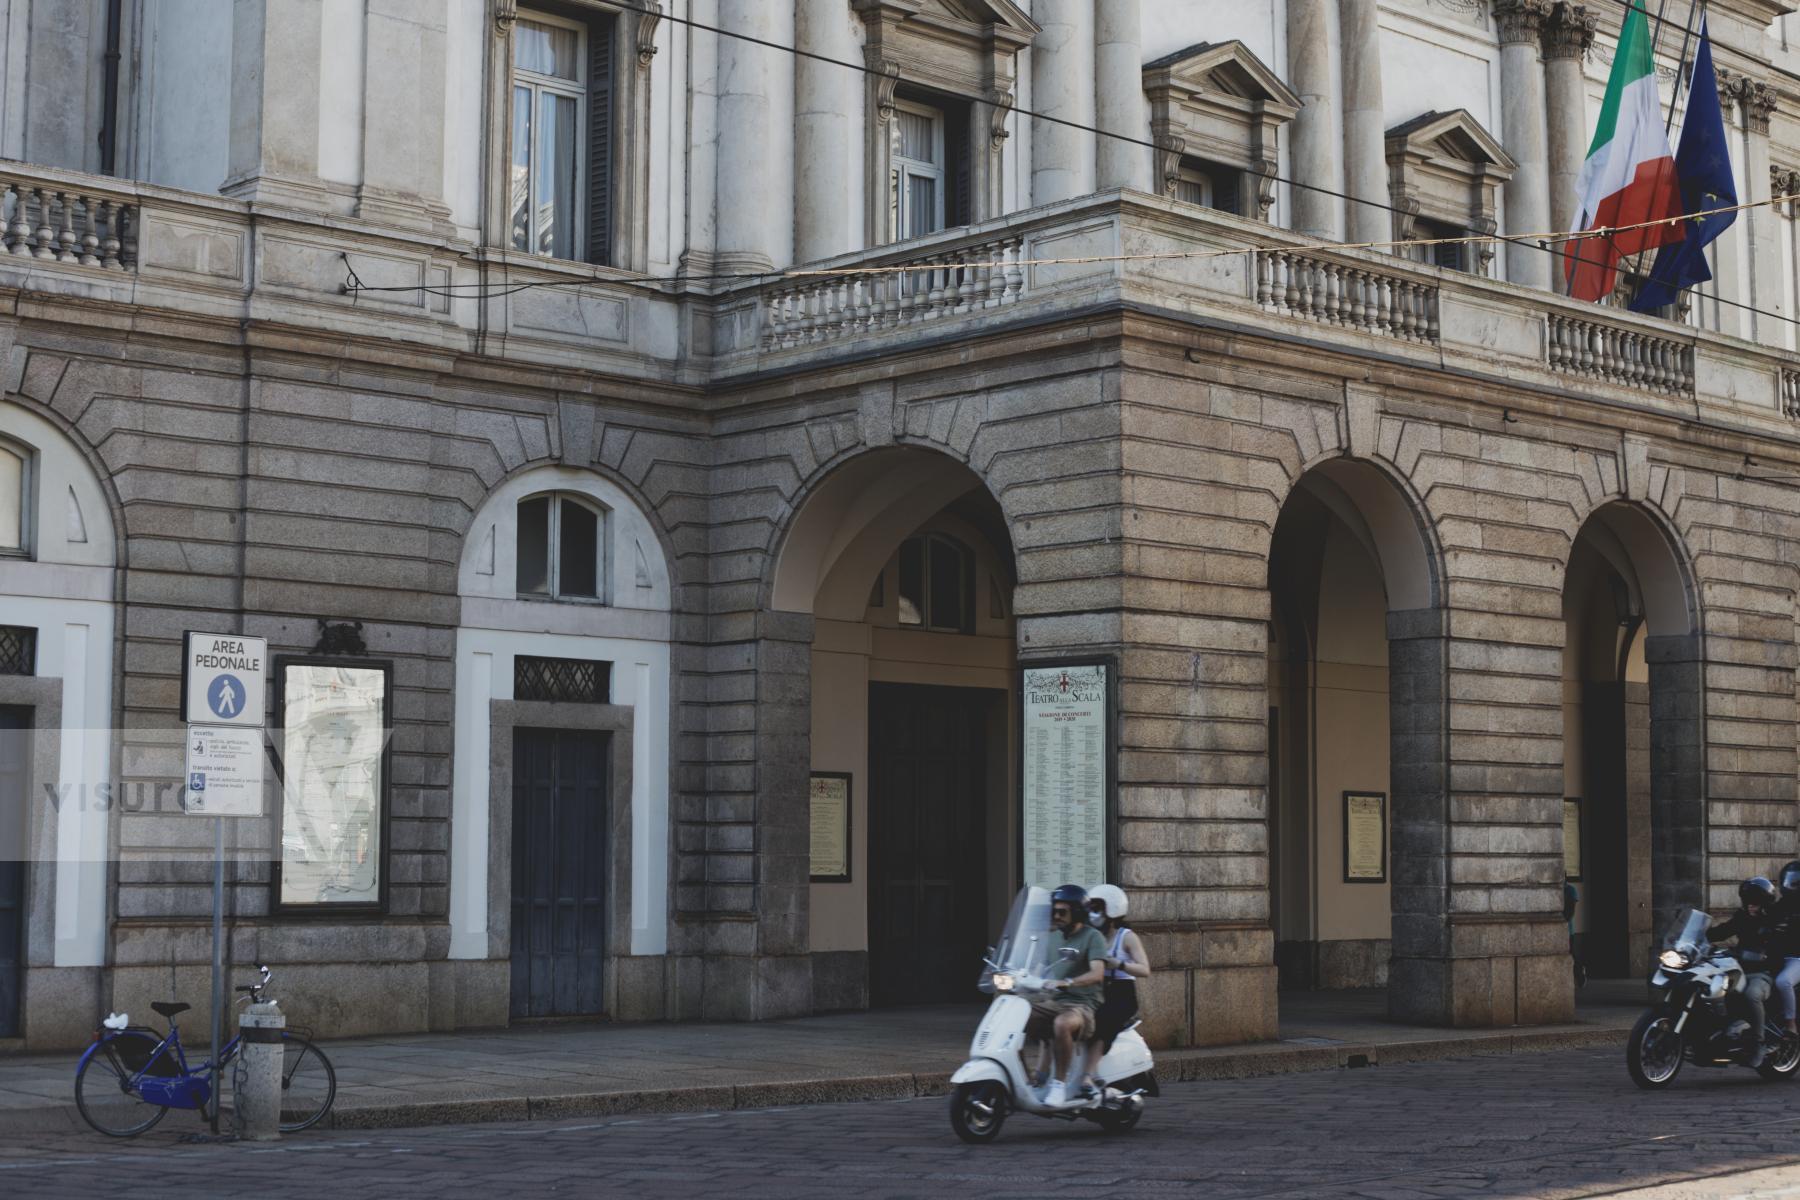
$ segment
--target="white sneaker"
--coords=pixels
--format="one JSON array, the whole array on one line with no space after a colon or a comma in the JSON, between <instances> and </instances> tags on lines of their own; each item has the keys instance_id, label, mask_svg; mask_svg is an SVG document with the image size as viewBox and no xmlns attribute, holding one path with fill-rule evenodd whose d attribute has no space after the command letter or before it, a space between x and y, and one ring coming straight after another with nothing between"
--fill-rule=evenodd
<instances>
[{"instance_id":1,"label":"white sneaker","mask_svg":"<svg viewBox=\"0 0 1800 1200\"><path fill-rule=\"evenodd\" d=\"M1067 1104L1066 1088L1064 1082L1060 1080L1053 1080L1043 1093L1042 1104L1049 1108L1062 1108Z\"/></svg>"}]
</instances>

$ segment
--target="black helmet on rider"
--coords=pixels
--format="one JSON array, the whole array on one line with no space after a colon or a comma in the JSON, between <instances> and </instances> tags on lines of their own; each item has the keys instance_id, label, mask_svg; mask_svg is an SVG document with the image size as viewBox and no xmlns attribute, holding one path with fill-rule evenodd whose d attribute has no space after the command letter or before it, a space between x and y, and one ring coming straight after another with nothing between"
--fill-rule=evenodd
<instances>
[{"instance_id":1,"label":"black helmet on rider","mask_svg":"<svg viewBox=\"0 0 1800 1200\"><path fill-rule=\"evenodd\" d=\"M1800 889L1800 860L1791 860L1781 868L1777 880L1781 889L1784 893Z\"/></svg>"},{"instance_id":2,"label":"black helmet on rider","mask_svg":"<svg viewBox=\"0 0 1800 1200\"><path fill-rule=\"evenodd\" d=\"M1754 905L1766 910L1773 908L1778 901L1780 895L1775 885L1765 877L1757 876L1746 880L1740 884L1738 890L1741 903L1746 909Z\"/></svg>"},{"instance_id":3,"label":"black helmet on rider","mask_svg":"<svg viewBox=\"0 0 1800 1200\"><path fill-rule=\"evenodd\" d=\"M1074 884L1064 884L1055 889L1051 896L1051 905L1069 904L1077 914L1085 913L1087 894L1085 888Z\"/></svg>"}]
</instances>

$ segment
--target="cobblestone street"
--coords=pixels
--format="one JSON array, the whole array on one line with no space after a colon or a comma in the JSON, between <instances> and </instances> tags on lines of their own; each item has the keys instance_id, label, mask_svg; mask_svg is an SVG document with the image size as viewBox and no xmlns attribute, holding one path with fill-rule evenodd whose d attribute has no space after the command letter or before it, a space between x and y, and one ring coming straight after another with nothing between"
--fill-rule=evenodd
<instances>
[{"instance_id":1,"label":"cobblestone street","mask_svg":"<svg viewBox=\"0 0 1800 1200\"><path fill-rule=\"evenodd\" d=\"M299 1135L270 1148L185 1142L192 1119L173 1113L158 1130L135 1143L111 1144L91 1135L61 1134L0 1146L0 1195L88 1197L129 1187L133 1195L386 1196L501 1194L926 1197L991 1191L1034 1195L1283 1197L1594 1196L1656 1188L1659 1196L1781 1195L1800 1185L1800 1091L1769 1085L1747 1071L1686 1071L1670 1091L1649 1096L1631 1087L1616 1049L1449 1061L1168 1087L1134 1135L1113 1140L1090 1128L1015 1116L991 1147L965 1147L952 1136L941 1099L622 1119Z\"/></svg>"}]
</instances>

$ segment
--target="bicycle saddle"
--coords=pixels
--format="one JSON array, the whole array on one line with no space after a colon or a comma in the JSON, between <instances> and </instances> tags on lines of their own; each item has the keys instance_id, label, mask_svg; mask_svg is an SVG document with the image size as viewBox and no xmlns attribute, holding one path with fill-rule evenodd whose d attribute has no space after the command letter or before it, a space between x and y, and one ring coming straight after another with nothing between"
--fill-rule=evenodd
<instances>
[{"instance_id":1,"label":"bicycle saddle","mask_svg":"<svg viewBox=\"0 0 1800 1200\"><path fill-rule=\"evenodd\" d=\"M191 1008L191 1004L176 1002L152 1002L150 1006L154 1012L166 1018L171 1019Z\"/></svg>"}]
</instances>

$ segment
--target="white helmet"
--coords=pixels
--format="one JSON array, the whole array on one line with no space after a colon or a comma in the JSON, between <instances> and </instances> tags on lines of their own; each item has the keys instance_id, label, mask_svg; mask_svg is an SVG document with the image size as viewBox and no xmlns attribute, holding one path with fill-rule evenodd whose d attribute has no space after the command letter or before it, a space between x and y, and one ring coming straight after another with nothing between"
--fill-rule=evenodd
<instances>
[{"instance_id":1,"label":"white helmet","mask_svg":"<svg viewBox=\"0 0 1800 1200\"><path fill-rule=\"evenodd\" d=\"M1126 894L1119 887L1109 884L1100 884L1088 889L1088 903L1098 901L1102 904L1104 913L1109 919L1116 920L1123 918L1127 914L1128 904Z\"/></svg>"}]
</instances>

